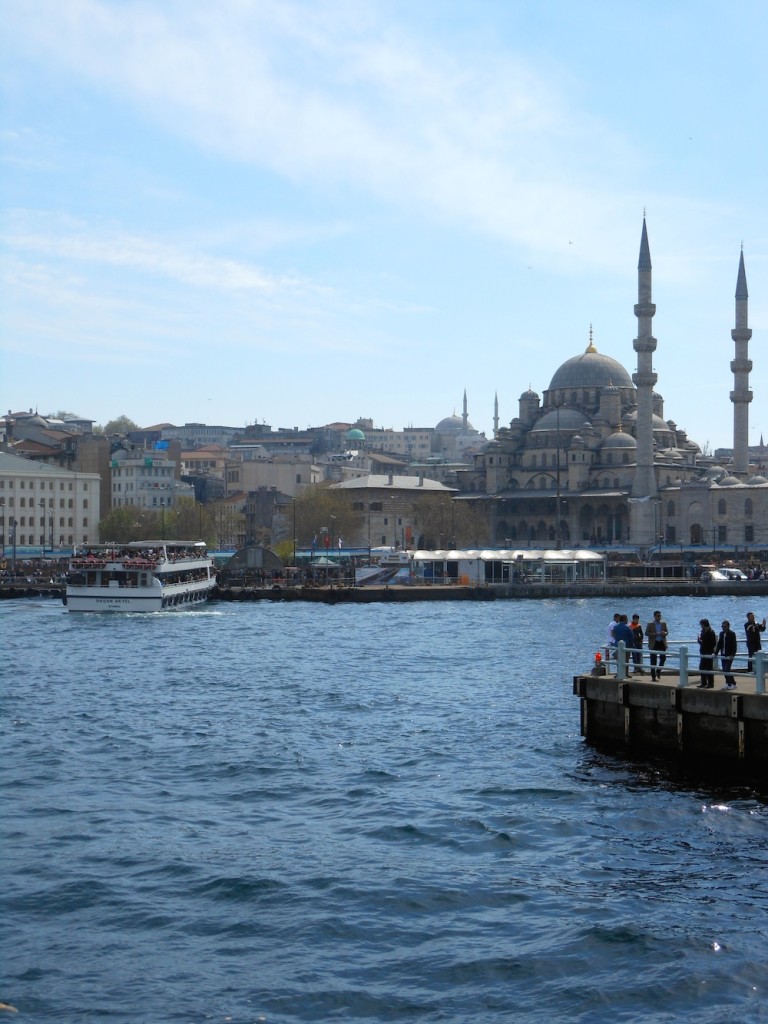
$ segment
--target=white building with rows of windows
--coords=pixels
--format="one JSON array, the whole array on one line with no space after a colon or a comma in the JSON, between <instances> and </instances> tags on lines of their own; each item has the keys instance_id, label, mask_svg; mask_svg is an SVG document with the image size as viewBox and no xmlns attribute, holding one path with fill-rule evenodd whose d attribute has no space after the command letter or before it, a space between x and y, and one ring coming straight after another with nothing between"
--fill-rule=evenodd
<instances>
[{"instance_id":1,"label":"white building with rows of windows","mask_svg":"<svg viewBox=\"0 0 768 1024\"><path fill-rule=\"evenodd\" d=\"M71 471L0 451L0 527L4 556L9 548L43 548L54 552L74 545L99 542L98 527L100 517L100 479L99 474Z\"/></svg>"}]
</instances>

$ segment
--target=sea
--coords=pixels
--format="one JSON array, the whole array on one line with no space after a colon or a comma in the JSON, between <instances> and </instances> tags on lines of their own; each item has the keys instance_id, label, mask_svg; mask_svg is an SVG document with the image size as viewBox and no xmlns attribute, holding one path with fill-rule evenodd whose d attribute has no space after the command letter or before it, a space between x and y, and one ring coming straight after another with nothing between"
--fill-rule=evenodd
<instances>
[{"instance_id":1,"label":"sea","mask_svg":"<svg viewBox=\"0 0 768 1024\"><path fill-rule=\"evenodd\" d=\"M742 624L753 603L747 597L695 598L375 604L225 603L154 615L68 613L57 599L0 601L2 665L0 762L2 918L0 1000L16 1009L19 1022L162 1024L174 1022L462 1022L706 1024L768 1022L768 792L757 783L720 780L716 764L707 782L664 761L643 761L592 748L581 738L572 675L590 670L614 611L639 612L644 623L660 606L674 639L695 638L701 616Z\"/></svg>"}]
</instances>

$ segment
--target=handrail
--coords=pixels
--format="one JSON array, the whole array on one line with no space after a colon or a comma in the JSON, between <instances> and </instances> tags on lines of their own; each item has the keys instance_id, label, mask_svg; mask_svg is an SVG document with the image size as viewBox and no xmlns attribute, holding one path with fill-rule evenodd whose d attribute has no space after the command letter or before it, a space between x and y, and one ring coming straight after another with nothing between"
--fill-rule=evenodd
<instances>
[{"instance_id":1,"label":"handrail","mask_svg":"<svg viewBox=\"0 0 768 1024\"><path fill-rule=\"evenodd\" d=\"M732 660L732 670L738 673L741 678L755 679L755 693L766 694L766 651L758 650L751 655L744 653L735 655ZM672 643L679 649L665 651L667 664L677 662L678 670L678 688L683 688L689 685L689 677L692 671L697 676L723 674L722 668L718 671L717 663L720 659L720 655L712 655L714 666L712 672L702 672L697 668L691 668L687 641L676 641ZM629 665L635 664L632 655L639 653L645 655L662 652L654 652L639 648L628 647L622 639L615 647L606 644L604 651L604 663L607 667L612 660L616 665L616 679L620 682L627 681ZM743 668L734 668L736 661L753 663L753 669Z\"/></svg>"}]
</instances>

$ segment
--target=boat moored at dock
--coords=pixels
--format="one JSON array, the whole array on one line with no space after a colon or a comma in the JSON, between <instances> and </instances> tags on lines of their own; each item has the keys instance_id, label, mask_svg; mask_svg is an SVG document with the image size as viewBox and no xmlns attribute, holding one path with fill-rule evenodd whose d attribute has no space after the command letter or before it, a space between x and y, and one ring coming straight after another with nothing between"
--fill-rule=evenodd
<instances>
[{"instance_id":1,"label":"boat moored at dock","mask_svg":"<svg viewBox=\"0 0 768 1024\"><path fill-rule=\"evenodd\" d=\"M203 542L156 540L114 544L90 545L72 557L63 600L69 611L88 612L153 612L193 607L206 602L216 584L213 560Z\"/></svg>"}]
</instances>

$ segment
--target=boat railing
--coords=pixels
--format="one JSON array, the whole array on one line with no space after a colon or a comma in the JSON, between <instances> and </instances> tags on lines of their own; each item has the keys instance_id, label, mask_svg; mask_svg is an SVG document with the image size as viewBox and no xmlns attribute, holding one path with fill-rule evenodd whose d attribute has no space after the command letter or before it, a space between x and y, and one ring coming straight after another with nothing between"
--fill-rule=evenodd
<instances>
[{"instance_id":1,"label":"boat railing","mask_svg":"<svg viewBox=\"0 0 768 1024\"><path fill-rule=\"evenodd\" d=\"M725 675L721 665L722 655L704 655L703 658L711 658L713 663L712 670L699 670L699 655L697 640L668 642L668 650L660 651L628 647L622 640L615 646L605 645L601 660L608 674L615 674L617 681L622 682L627 680L631 674L649 665L659 675L678 676L677 687L682 688L691 685L691 679L702 680L708 677ZM754 680L755 693L766 694L766 652L759 650L751 654L738 652L731 660L731 667L727 674L732 674L740 680ZM663 668L659 663L664 655ZM694 651L689 651L689 645L693 647Z\"/></svg>"}]
</instances>

